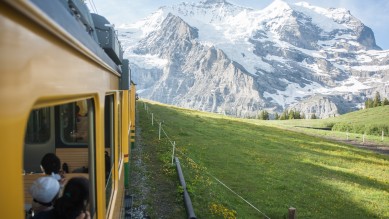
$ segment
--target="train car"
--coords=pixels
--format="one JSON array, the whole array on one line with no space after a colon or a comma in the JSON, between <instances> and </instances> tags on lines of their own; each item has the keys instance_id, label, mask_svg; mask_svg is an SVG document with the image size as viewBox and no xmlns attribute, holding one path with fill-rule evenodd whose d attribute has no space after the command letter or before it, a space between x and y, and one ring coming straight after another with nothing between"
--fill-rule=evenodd
<instances>
[{"instance_id":1,"label":"train car","mask_svg":"<svg viewBox=\"0 0 389 219\"><path fill-rule=\"evenodd\" d=\"M131 142L134 138L135 116L135 86L130 79L128 60L123 60L123 53L113 26L102 16L90 13L82 0L40 0L22 1L6 0L0 2L0 128L1 145L0 150L0 194L1 199L0 210L0 218L27 218L32 200L29 189L32 182L43 175L40 166L41 159L47 153L54 153L60 158L66 180L78 176L89 178L90 198L88 209L92 218L123 218L123 200L125 188L128 183L128 158Z\"/></svg>"}]
</instances>

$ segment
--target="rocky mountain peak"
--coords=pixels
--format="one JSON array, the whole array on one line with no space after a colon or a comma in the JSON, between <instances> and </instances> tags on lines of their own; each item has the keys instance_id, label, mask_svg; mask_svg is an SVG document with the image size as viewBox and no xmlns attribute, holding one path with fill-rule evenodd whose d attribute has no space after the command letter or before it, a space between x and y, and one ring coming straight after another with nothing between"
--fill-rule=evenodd
<instances>
[{"instance_id":1,"label":"rocky mountain peak","mask_svg":"<svg viewBox=\"0 0 389 219\"><path fill-rule=\"evenodd\" d=\"M280 0L274 0L273 2L264 9L264 11L275 11L282 12L280 11L290 10L291 8L291 6L286 1Z\"/></svg>"},{"instance_id":2,"label":"rocky mountain peak","mask_svg":"<svg viewBox=\"0 0 389 219\"><path fill-rule=\"evenodd\" d=\"M135 40L133 35L122 35L127 58L132 61L133 75L141 96L161 102L202 110L224 113L237 116L254 116L261 110L267 110L271 112L281 112L286 109L296 109L308 115L313 113L320 118L337 115L360 108L365 99L379 91L383 97L389 97L389 51L380 51L375 42L373 31L356 18L346 9L327 9L303 3L291 4L281 0L276 0L263 10L255 10L241 7L219 0L207 1L200 3L184 3L163 8L147 20L143 21L141 38Z\"/></svg>"},{"instance_id":3,"label":"rocky mountain peak","mask_svg":"<svg viewBox=\"0 0 389 219\"><path fill-rule=\"evenodd\" d=\"M198 30L190 26L184 21L181 18L170 13L166 17L162 22L159 29L150 33L147 37L140 41L138 48L134 52L138 54L148 54L157 55L161 57L168 57L177 52L181 52L187 50L190 45L191 41L198 37Z\"/></svg>"},{"instance_id":4,"label":"rocky mountain peak","mask_svg":"<svg viewBox=\"0 0 389 219\"><path fill-rule=\"evenodd\" d=\"M170 6L165 8L165 10L176 15L181 17L187 21L190 20L195 22L200 21L204 23L217 23L223 21L230 16L234 16L242 11L244 7L237 6L230 3L224 0L207 0L205 1L201 1L198 3L188 3L184 2L179 4Z\"/></svg>"}]
</instances>

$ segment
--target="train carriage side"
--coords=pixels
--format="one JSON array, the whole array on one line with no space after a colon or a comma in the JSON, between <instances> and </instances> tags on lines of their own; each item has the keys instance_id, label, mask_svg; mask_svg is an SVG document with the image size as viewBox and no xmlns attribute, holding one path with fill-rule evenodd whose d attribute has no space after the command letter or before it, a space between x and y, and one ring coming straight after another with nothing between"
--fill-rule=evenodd
<instances>
[{"instance_id":1,"label":"train carriage side","mask_svg":"<svg viewBox=\"0 0 389 219\"><path fill-rule=\"evenodd\" d=\"M80 176L89 178L91 192L89 210L94 218L118 218L122 216L124 188L126 178L125 171L128 167L129 140L135 117L134 110L135 87L130 85L129 78L119 50L118 59L110 58L94 39L98 39L92 16L84 13L86 8L80 0L59 1L47 0L25 1L11 1L0 1L0 97L0 137L1 141L0 154L0 170L3 176L0 180L0 197L2 197L0 213L0 218L24 218L32 200L28 190L33 180L42 176L40 168L40 160L44 154L51 152L56 154L69 172L64 174L67 180L73 177ZM66 20L73 20L69 24Z\"/></svg>"}]
</instances>

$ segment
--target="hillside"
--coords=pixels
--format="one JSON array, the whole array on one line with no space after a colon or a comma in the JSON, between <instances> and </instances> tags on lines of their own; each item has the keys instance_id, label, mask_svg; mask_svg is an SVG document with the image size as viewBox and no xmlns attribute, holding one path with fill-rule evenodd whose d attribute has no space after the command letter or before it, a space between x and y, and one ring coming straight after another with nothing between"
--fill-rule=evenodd
<instances>
[{"instance_id":1,"label":"hillside","mask_svg":"<svg viewBox=\"0 0 389 219\"><path fill-rule=\"evenodd\" d=\"M339 116L325 119L313 119L291 120L272 120L266 121L253 119L243 120L247 122L261 125L270 126L301 132L307 134L326 138L354 145L355 146L372 150L381 153L389 154L389 124L385 118L389 115L389 106L384 106L356 111ZM382 131L384 131L384 136L382 136Z\"/></svg>"},{"instance_id":2,"label":"hillside","mask_svg":"<svg viewBox=\"0 0 389 219\"><path fill-rule=\"evenodd\" d=\"M355 125L375 125L379 126L384 125L389 125L388 121L382 118L389 116L389 106L384 106L382 107L378 107L360 110L348 113L335 117L328 118L324 119L316 119L290 120L274 121L274 122L282 125L291 126L303 126L319 128L332 128L333 125L341 123L349 123Z\"/></svg>"},{"instance_id":3,"label":"hillside","mask_svg":"<svg viewBox=\"0 0 389 219\"><path fill-rule=\"evenodd\" d=\"M141 134L145 145L147 145L149 153L142 154L146 163L152 153L163 162L163 171L158 172L172 177L175 170L171 164L172 146L170 142L174 140L176 147L176 155L180 159L197 217L202 218L221 218L227 215L231 218L286 218L288 207L297 207L298 218L342 218L346 215L350 218L389 218L388 204L389 196L387 192L389 188L389 157L343 144L282 129L249 123L244 120L213 114L173 107L150 102L138 102L137 107L140 118L138 124L142 130ZM158 140L158 123L163 121L163 130L169 137ZM156 174L151 178L159 179ZM150 125L153 117L154 126ZM159 190L166 189L160 185Z\"/></svg>"},{"instance_id":4,"label":"hillside","mask_svg":"<svg viewBox=\"0 0 389 219\"><path fill-rule=\"evenodd\" d=\"M389 116L389 106L380 106L382 107L378 107L361 110L349 113L336 117L323 120L324 122L335 123L333 124L342 123L350 123L356 125L374 125L378 126L385 125L389 126L389 120L385 119Z\"/></svg>"}]
</instances>

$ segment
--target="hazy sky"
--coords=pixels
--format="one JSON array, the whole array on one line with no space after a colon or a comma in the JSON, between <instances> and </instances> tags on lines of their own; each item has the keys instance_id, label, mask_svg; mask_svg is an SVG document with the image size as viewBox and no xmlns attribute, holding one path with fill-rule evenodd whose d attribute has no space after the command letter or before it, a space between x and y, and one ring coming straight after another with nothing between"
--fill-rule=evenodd
<instances>
[{"instance_id":1,"label":"hazy sky","mask_svg":"<svg viewBox=\"0 0 389 219\"><path fill-rule=\"evenodd\" d=\"M360 19L363 23L371 28L375 34L376 41L377 45L384 49L389 49L389 0L304 0L313 5L325 7L340 7L345 8L351 11L351 14ZM109 21L117 26L126 23L132 23L145 17L157 10L160 6L178 4L182 2L200 2L200 0L120 0L86 0L88 5L94 5L98 14L105 16ZM274 0L227 0L227 2L256 9L261 9L270 4ZM284 0L288 2L299 2L301 1L288 0Z\"/></svg>"}]
</instances>

